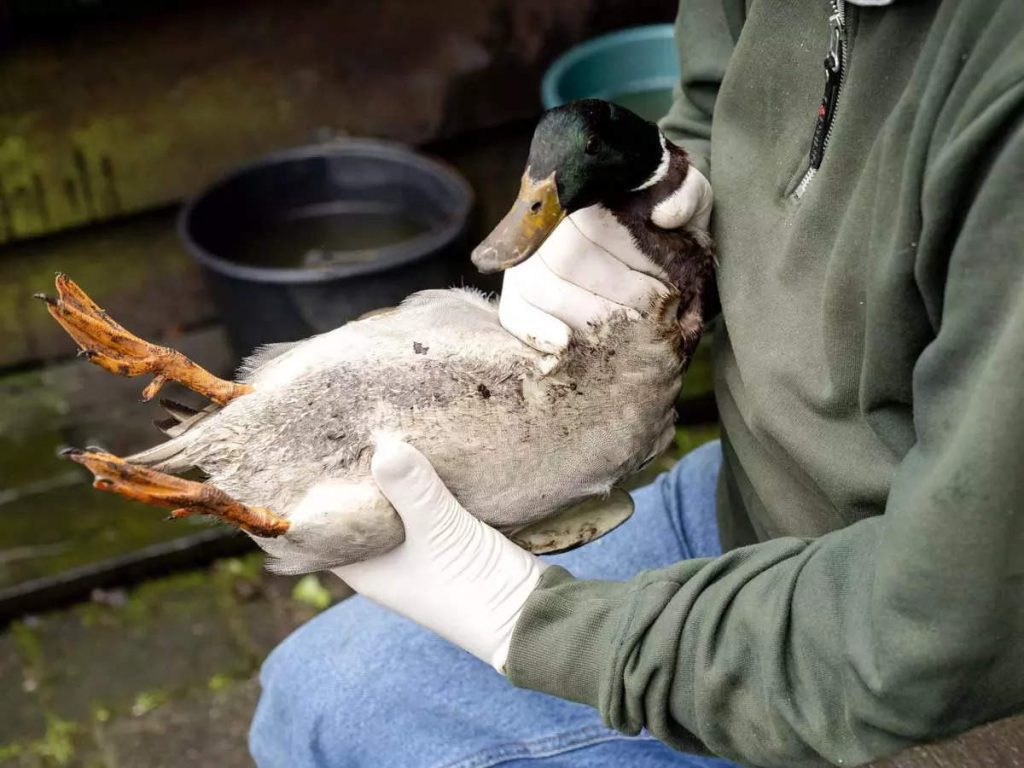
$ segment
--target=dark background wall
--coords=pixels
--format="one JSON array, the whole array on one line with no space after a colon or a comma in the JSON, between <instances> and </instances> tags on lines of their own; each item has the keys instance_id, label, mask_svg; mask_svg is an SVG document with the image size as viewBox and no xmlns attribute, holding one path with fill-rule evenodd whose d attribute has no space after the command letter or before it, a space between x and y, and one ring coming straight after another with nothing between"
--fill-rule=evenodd
<instances>
[{"instance_id":1,"label":"dark background wall","mask_svg":"<svg viewBox=\"0 0 1024 768\"><path fill-rule=\"evenodd\" d=\"M672 20L673 0L452 0L446 3L405 0L265 0L206 2L158 0L0 0L0 245L0 303L0 368L25 364L68 352L57 330L26 300L56 268L104 276L98 297L141 333L164 333L210 320L210 309L196 275L176 245L166 217L131 217L177 204L228 169L273 149L346 135L377 136L421 145L468 134L537 115L539 76L554 57L578 41L616 27ZM29 243L33 238L71 230L73 235Z\"/></svg>"}]
</instances>

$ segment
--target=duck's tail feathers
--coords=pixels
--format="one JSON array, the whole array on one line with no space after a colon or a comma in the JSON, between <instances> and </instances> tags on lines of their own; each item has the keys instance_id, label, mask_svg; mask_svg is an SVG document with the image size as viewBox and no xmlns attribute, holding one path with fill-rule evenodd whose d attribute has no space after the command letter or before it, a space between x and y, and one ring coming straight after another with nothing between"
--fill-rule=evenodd
<instances>
[{"instance_id":1,"label":"duck's tail feathers","mask_svg":"<svg viewBox=\"0 0 1024 768\"><path fill-rule=\"evenodd\" d=\"M192 441L176 437L175 438L159 444L126 458L125 461L165 472L183 472L193 467L193 462L187 458L187 448Z\"/></svg>"},{"instance_id":2,"label":"duck's tail feathers","mask_svg":"<svg viewBox=\"0 0 1024 768\"><path fill-rule=\"evenodd\" d=\"M201 421L220 410L221 406L215 403L211 403L201 410L197 410L177 402L167 399L161 399L160 404L168 414L168 418L153 421L154 425L169 437L175 438L182 435Z\"/></svg>"},{"instance_id":3,"label":"duck's tail feathers","mask_svg":"<svg viewBox=\"0 0 1024 768\"><path fill-rule=\"evenodd\" d=\"M155 420L154 424L171 439L127 458L129 462L169 472L185 471L193 467L193 461L188 450L194 443L193 435L188 434L195 426L221 408L213 402L200 411L172 400L162 399L160 403L167 413L169 418Z\"/></svg>"},{"instance_id":4,"label":"duck's tail feathers","mask_svg":"<svg viewBox=\"0 0 1024 768\"><path fill-rule=\"evenodd\" d=\"M182 435L125 458L130 463L147 467L164 472L173 473L186 471L194 467L194 462L188 449L193 445L194 441L190 435Z\"/></svg>"}]
</instances>

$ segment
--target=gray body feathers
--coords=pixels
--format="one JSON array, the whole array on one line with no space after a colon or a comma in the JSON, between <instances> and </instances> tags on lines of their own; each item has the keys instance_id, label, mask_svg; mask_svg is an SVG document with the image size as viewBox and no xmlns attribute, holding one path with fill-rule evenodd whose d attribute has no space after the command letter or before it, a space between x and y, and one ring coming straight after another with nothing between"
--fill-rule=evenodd
<instances>
[{"instance_id":1,"label":"gray body feathers","mask_svg":"<svg viewBox=\"0 0 1024 768\"><path fill-rule=\"evenodd\" d=\"M624 309L585 337L578 336L550 371L551 360L507 333L499 324L496 305L474 292L455 289L417 293L399 307L295 344L275 345L248 359L241 378L255 390L219 409L173 413L172 439L130 459L171 473L197 466L209 475L210 482L246 504L266 507L291 519L292 527L283 537L256 540L276 559L276 570L297 573L339 566L387 551L403 541L402 523L370 478L369 463L376 434L386 432L402 437L424 453L459 500L475 515L507 533L583 499L602 494L666 446L673 432L674 404L682 371L674 306L653 307L646 315ZM300 502L310 489L327 482L336 488L337 508L329 514L306 514Z\"/></svg>"}]
</instances>

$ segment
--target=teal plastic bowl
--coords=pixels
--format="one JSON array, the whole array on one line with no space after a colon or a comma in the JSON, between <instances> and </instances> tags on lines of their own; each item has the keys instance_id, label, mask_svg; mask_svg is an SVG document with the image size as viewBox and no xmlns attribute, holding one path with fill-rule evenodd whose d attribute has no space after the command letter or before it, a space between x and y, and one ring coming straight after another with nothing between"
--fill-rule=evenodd
<instances>
[{"instance_id":1,"label":"teal plastic bowl","mask_svg":"<svg viewBox=\"0 0 1024 768\"><path fill-rule=\"evenodd\" d=\"M553 63L543 77L541 92L542 101L546 110L580 98L601 98L624 106L651 120L657 120L667 113L672 101L672 90L679 79L679 66L671 23L630 28L598 37L572 48Z\"/></svg>"}]
</instances>

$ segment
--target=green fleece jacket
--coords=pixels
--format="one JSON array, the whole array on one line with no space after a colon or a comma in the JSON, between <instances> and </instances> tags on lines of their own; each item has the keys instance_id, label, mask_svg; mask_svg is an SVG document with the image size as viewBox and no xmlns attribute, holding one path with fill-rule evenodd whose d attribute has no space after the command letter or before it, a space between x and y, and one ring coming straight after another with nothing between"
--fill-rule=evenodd
<instances>
[{"instance_id":1,"label":"green fleece jacket","mask_svg":"<svg viewBox=\"0 0 1024 768\"><path fill-rule=\"evenodd\" d=\"M716 199L713 227L720 258L718 281L722 312L715 337L716 392L724 434L719 517L726 554L646 572L625 583L577 580L560 568L549 569L525 606L514 635L507 670L513 683L595 706L609 725L631 735L644 728L677 749L709 751L754 766L854 765L1024 709L1024 23L1023 0L909 1L878 9L845 5L840 91L834 104L822 103L832 8L826 0L683 1L676 27L683 75L675 106L662 125L709 172ZM805 182L816 116L835 108L820 169Z\"/></svg>"}]
</instances>

